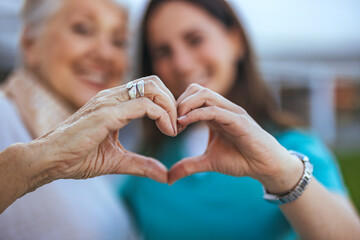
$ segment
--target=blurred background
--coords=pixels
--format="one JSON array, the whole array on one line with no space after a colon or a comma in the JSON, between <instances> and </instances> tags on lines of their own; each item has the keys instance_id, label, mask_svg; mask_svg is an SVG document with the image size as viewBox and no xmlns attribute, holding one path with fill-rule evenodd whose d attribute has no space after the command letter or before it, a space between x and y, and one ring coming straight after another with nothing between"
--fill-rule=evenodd
<instances>
[{"instance_id":1,"label":"blurred background","mask_svg":"<svg viewBox=\"0 0 360 240\"><path fill-rule=\"evenodd\" d=\"M263 75L273 91L279 104L285 109L295 114L302 119L306 126L321 137L336 154L352 199L360 212L360 156L360 0L309 0L297 1L275 0L228 0L246 25L259 58ZM0 0L0 83L6 78L18 61L18 36L21 25L18 15L22 4L22 0ZM133 0L128 3L131 15L131 28L135 38L138 24L141 19L142 12L146 5L147 0Z\"/></svg>"}]
</instances>

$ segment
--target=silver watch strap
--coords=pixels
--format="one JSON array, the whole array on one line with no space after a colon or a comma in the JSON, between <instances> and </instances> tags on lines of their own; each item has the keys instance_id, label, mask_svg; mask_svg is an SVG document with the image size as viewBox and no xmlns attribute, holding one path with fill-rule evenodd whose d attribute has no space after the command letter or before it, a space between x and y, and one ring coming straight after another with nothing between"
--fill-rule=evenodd
<instances>
[{"instance_id":1,"label":"silver watch strap","mask_svg":"<svg viewBox=\"0 0 360 240\"><path fill-rule=\"evenodd\" d=\"M264 193L264 194L263 198L269 202L276 204L285 204L294 201L300 197L305 190L309 183L312 177L313 167L313 165L309 162L309 158L303 154L293 151L290 150L289 153L298 157L304 164L304 171L302 176L299 182L295 187L294 189L290 191L280 195L275 195L270 193L264 188L263 187Z\"/></svg>"}]
</instances>

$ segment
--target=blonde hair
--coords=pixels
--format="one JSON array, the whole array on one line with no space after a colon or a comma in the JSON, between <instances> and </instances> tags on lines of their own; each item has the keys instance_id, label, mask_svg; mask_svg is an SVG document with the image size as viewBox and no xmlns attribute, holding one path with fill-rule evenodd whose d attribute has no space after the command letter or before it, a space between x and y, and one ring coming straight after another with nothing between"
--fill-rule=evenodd
<instances>
[{"instance_id":1,"label":"blonde hair","mask_svg":"<svg viewBox=\"0 0 360 240\"><path fill-rule=\"evenodd\" d=\"M26 37L33 38L39 35L48 20L60 9L62 5L65 1L63 0L25 0L21 13L22 22L23 26L23 34L26 34ZM128 1L124 0L110 0L117 4L127 11L128 8ZM26 29L26 33L24 33L24 29Z\"/></svg>"},{"instance_id":2,"label":"blonde hair","mask_svg":"<svg viewBox=\"0 0 360 240\"><path fill-rule=\"evenodd\" d=\"M39 35L45 24L57 11L61 6L64 1L60 0L26 0L23 6L21 13L22 22L23 26L23 33L29 38L33 38ZM26 28L26 33L24 31Z\"/></svg>"}]
</instances>

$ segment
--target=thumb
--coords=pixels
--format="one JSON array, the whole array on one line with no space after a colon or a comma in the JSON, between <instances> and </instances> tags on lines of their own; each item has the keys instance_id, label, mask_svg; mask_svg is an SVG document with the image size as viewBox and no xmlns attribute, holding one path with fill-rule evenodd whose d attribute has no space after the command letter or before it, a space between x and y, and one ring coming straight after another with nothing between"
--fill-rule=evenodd
<instances>
[{"instance_id":1,"label":"thumb","mask_svg":"<svg viewBox=\"0 0 360 240\"><path fill-rule=\"evenodd\" d=\"M178 162L174 165L172 167L169 171L168 176L168 183L171 185L180 179L185 177L196 173L213 171L210 163L207 159L205 155L200 155L202 156L193 157L184 159Z\"/></svg>"},{"instance_id":2,"label":"thumb","mask_svg":"<svg viewBox=\"0 0 360 240\"><path fill-rule=\"evenodd\" d=\"M168 171L166 167L158 160L131 152L126 152L124 156L122 157L121 162L117 168L114 172L116 174L125 174L139 176L143 177L147 177L159 182L164 183L168 183Z\"/></svg>"}]
</instances>

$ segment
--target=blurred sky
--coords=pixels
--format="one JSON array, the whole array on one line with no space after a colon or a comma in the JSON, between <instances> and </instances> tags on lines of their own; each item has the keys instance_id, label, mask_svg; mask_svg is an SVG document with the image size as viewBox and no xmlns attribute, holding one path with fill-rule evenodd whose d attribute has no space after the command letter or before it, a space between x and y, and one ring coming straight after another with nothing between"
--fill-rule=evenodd
<instances>
[{"instance_id":1,"label":"blurred sky","mask_svg":"<svg viewBox=\"0 0 360 240\"><path fill-rule=\"evenodd\" d=\"M260 58L265 59L311 59L360 60L360 0L305 0L299 1L277 0L229 0L244 21L247 27ZM10 68L14 63L14 53L17 48L17 34L20 28L20 23L17 17L23 0L0 0L0 68ZM133 0L127 2L131 7L131 11L133 15L133 26L140 18L143 10L146 4L147 0Z\"/></svg>"},{"instance_id":2,"label":"blurred sky","mask_svg":"<svg viewBox=\"0 0 360 240\"><path fill-rule=\"evenodd\" d=\"M236 8L244 17L247 22L258 50L263 57L273 57L285 55L293 55L293 57L307 57L311 58L316 57L343 57L360 59L360 0L314 0L291 1L285 0L232 0Z\"/></svg>"}]
</instances>

